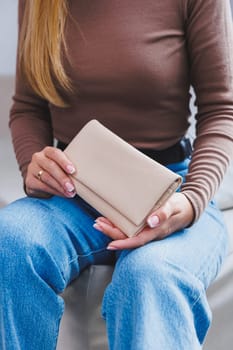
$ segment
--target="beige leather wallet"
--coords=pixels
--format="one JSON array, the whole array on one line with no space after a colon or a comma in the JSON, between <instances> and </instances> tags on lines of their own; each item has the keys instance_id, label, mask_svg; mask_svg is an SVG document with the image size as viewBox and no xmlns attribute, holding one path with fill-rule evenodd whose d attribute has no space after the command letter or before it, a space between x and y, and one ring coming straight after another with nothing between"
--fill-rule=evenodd
<instances>
[{"instance_id":1,"label":"beige leather wallet","mask_svg":"<svg viewBox=\"0 0 233 350\"><path fill-rule=\"evenodd\" d=\"M90 120L81 130L71 142L64 151L68 157L76 167L77 171L72 177L77 193L81 197L104 216L106 217L124 232L127 236L131 237L139 233L146 224L146 219L150 213L162 205L181 184L182 178L162 165L142 153L109 130L96 120Z\"/></svg>"}]
</instances>

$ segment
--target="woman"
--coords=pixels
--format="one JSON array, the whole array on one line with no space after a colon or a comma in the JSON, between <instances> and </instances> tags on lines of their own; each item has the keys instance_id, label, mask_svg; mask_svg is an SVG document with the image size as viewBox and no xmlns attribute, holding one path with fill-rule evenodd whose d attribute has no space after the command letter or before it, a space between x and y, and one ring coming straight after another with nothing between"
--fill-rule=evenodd
<instances>
[{"instance_id":1,"label":"woman","mask_svg":"<svg viewBox=\"0 0 233 350\"><path fill-rule=\"evenodd\" d=\"M211 318L205 290L216 276L227 252L227 234L220 213L211 200L225 173L233 153L233 86L232 25L228 0L167 0L163 1L113 0L86 1L80 0L27 1L19 0L19 38L16 89L10 116L10 124L15 151L23 177L27 197L19 200L1 210L0 219L1 272L0 277L1 328L0 343L2 349L54 349L64 305L59 293L90 264L116 264L112 281L105 291L102 313L106 321L110 349L124 350L129 349L201 349ZM137 237L128 238L116 227L76 195L70 175L78 171L61 150L93 116L128 142L183 176L185 181L179 193L175 193L162 207L148 217L148 225ZM183 145L182 139L188 129L190 85L194 87L197 98L196 135L191 161L188 147ZM53 146L53 138L59 139L58 148Z\"/></svg>"}]
</instances>

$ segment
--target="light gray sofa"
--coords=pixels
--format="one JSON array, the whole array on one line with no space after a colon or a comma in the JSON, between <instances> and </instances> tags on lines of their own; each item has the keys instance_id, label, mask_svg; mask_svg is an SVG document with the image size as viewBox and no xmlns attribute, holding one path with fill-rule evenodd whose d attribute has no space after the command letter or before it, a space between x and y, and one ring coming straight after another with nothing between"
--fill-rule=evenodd
<instances>
[{"instance_id":1,"label":"light gray sofa","mask_svg":"<svg viewBox=\"0 0 233 350\"><path fill-rule=\"evenodd\" d=\"M93 266L83 272L79 279L69 286L63 296L66 304L66 310L61 322L57 350L103 350L108 349L105 333L105 325L100 316L100 309L102 296L105 288L111 278L113 267L103 266ZM233 322L233 191L232 187L233 179L233 168L231 168L216 198L224 213L229 230L231 241L231 247L229 255L220 275L208 291L208 297L213 313L213 325L208 335L204 349L207 350L231 350L233 342L233 334L232 330ZM5 165L1 166L0 179L1 186L0 191L0 207L23 195L21 178L18 171L11 144L7 122L11 97L13 89L13 77L0 77L0 163Z\"/></svg>"}]
</instances>

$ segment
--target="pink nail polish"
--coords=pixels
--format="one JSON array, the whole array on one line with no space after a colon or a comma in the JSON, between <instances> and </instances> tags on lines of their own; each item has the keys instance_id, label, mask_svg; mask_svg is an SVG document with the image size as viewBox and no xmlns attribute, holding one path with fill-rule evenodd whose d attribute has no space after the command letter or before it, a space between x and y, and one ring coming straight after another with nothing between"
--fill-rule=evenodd
<instances>
[{"instance_id":1,"label":"pink nail polish","mask_svg":"<svg viewBox=\"0 0 233 350\"><path fill-rule=\"evenodd\" d=\"M149 217L147 221L148 225L152 228L156 228L154 227L158 226L159 222L159 217L155 215L156 216L153 216Z\"/></svg>"},{"instance_id":2,"label":"pink nail polish","mask_svg":"<svg viewBox=\"0 0 233 350\"><path fill-rule=\"evenodd\" d=\"M107 248L105 249L110 250L115 250L119 249L113 246L109 246L111 245L107 246Z\"/></svg>"},{"instance_id":3,"label":"pink nail polish","mask_svg":"<svg viewBox=\"0 0 233 350\"><path fill-rule=\"evenodd\" d=\"M75 191L73 192L68 192L67 195L69 198L74 198L76 196L76 192Z\"/></svg>"},{"instance_id":4,"label":"pink nail polish","mask_svg":"<svg viewBox=\"0 0 233 350\"><path fill-rule=\"evenodd\" d=\"M102 230L101 226L97 223L94 223L93 226L94 228L100 231Z\"/></svg>"},{"instance_id":5,"label":"pink nail polish","mask_svg":"<svg viewBox=\"0 0 233 350\"><path fill-rule=\"evenodd\" d=\"M75 189L73 185L69 182L67 182L66 181L65 186L66 191L71 192L73 192Z\"/></svg>"},{"instance_id":6,"label":"pink nail polish","mask_svg":"<svg viewBox=\"0 0 233 350\"><path fill-rule=\"evenodd\" d=\"M75 172L75 168L71 165L67 165L66 168L69 174L73 174Z\"/></svg>"}]
</instances>

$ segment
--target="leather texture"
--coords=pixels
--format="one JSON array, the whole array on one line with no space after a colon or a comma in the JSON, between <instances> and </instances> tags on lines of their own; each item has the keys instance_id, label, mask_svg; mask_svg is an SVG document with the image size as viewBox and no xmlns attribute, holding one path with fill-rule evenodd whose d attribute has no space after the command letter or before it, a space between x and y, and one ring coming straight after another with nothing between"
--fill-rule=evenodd
<instances>
[{"instance_id":1,"label":"leather texture","mask_svg":"<svg viewBox=\"0 0 233 350\"><path fill-rule=\"evenodd\" d=\"M91 120L82 129L71 142L64 151L76 167L77 171L72 177L77 193L92 206L116 225L127 235L131 237L137 234L145 225L147 216L154 210L161 206L181 184L181 177L154 160L153 160L120 138L96 120Z\"/></svg>"}]
</instances>

